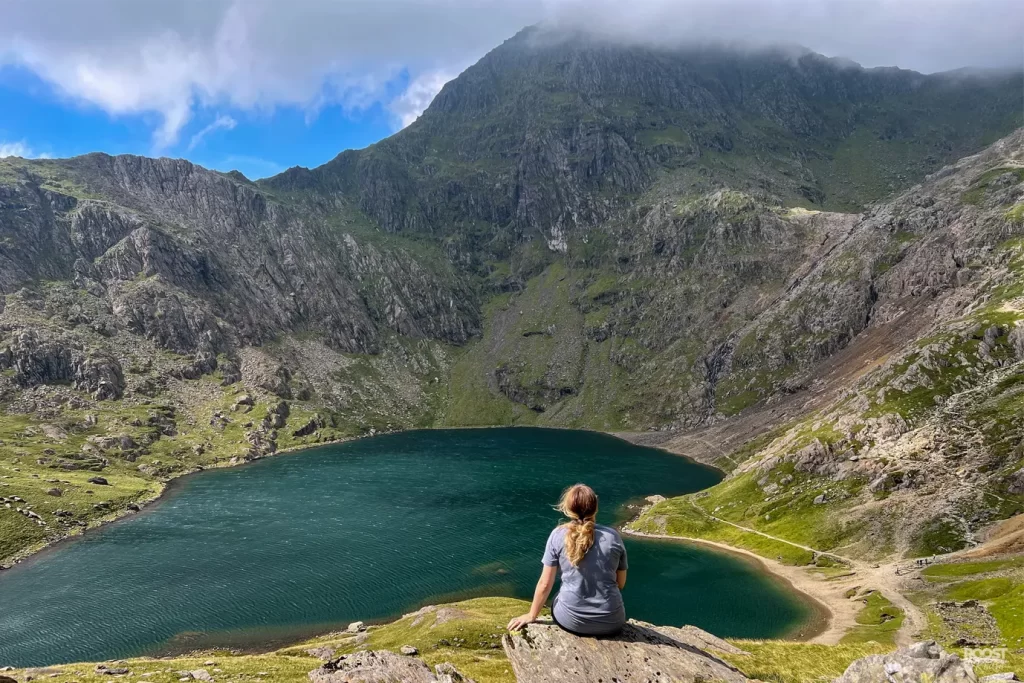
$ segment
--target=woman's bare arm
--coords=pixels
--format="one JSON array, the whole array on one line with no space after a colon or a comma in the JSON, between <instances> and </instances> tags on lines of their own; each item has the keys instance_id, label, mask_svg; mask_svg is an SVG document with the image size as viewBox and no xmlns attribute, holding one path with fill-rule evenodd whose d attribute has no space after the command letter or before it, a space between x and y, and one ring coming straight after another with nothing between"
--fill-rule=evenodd
<instances>
[{"instance_id":1,"label":"woman's bare arm","mask_svg":"<svg viewBox=\"0 0 1024 683\"><path fill-rule=\"evenodd\" d=\"M511 620L507 626L508 630L519 630L537 619L547 600L554 585L558 567L545 565L538 581L530 611L526 614ZM624 571L619 573L624 575Z\"/></svg>"},{"instance_id":2,"label":"woman's bare arm","mask_svg":"<svg viewBox=\"0 0 1024 683\"><path fill-rule=\"evenodd\" d=\"M617 570L616 575L616 581L619 589L622 590L626 584L627 570Z\"/></svg>"}]
</instances>

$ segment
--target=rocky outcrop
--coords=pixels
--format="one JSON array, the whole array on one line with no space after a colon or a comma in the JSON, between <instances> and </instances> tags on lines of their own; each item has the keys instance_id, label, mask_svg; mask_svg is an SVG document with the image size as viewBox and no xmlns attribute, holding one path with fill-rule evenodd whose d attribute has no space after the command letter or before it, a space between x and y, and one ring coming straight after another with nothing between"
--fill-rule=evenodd
<instances>
[{"instance_id":1,"label":"rocky outcrop","mask_svg":"<svg viewBox=\"0 0 1024 683\"><path fill-rule=\"evenodd\" d=\"M77 389L91 393L96 400L119 399L126 387L122 369L117 359L101 354L92 354L69 341L46 336L30 329L19 332L10 346L0 351L0 369L14 369L14 380L22 386L29 387L44 384L71 384Z\"/></svg>"},{"instance_id":2,"label":"rocky outcrop","mask_svg":"<svg viewBox=\"0 0 1024 683\"><path fill-rule=\"evenodd\" d=\"M471 679L464 677L450 663L442 663L436 667L436 676L421 659L388 651L365 651L342 656L309 673L309 679L313 683L474 683Z\"/></svg>"},{"instance_id":3,"label":"rocky outcrop","mask_svg":"<svg viewBox=\"0 0 1024 683\"><path fill-rule=\"evenodd\" d=\"M933 641L924 641L885 655L872 655L854 661L834 683L878 683L886 681L893 683L918 683L925 680L931 683L974 683L978 680L971 667L955 655L947 653Z\"/></svg>"},{"instance_id":4,"label":"rocky outcrop","mask_svg":"<svg viewBox=\"0 0 1024 683\"><path fill-rule=\"evenodd\" d=\"M1009 476L1007 480L1007 488L1008 492L1018 495L1024 494L1024 468L1021 468Z\"/></svg>"},{"instance_id":5,"label":"rocky outcrop","mask_svg":"<svg viewBox=\"0 0 1024 683\"><path fill-rule=\"evenodd\" d=\"M1016 325L1009 335L1009 341L1015 353L1016 358L1024 361L1024 325Z\"/></svg>"},{"instance_id":6,"label":"rocky outcrop","mask_svg":"<svg viewBox=\"0 0 1024 683\"><path fill-rule=\"evenodd\" d=\"M735 653L737 649L710 635L692 627L685 629L658 627L631 620L619 635L609 638L584 638L573 635L552 624L533 623L520 633L503 636L503 646L519 683L592 683L596 681L620 681L624 683L694 683L713 680L734 683L746 682L748 677L709 652L712 647Z\"/></svg>"}]
</instances>

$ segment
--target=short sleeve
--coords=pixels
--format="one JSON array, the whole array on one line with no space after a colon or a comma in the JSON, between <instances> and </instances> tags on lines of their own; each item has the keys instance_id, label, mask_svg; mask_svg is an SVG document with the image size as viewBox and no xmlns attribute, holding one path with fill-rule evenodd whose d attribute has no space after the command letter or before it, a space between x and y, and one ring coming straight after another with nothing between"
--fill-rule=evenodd
<instances>
[{"instance_id":1,"label":"short sleeve","mask_svg":"<svg viewBox=\"0 0 1024 683\"><path fill-rule=\"evenodd\" d=\"M542 563L546 566L559 566L559 561L560 545L557 541L557 534L558 530L557 528L551 532L548 538L543 556Z\"/></svg>"},{"instance_id":2,"label":"short sleeve","mask_svg":"<svg viewBox=\"0 0 1024 683\"><path fill-rule=\"evenodd\" d=\"M620 552L618 564L617 571L623 571L628 569L628 563L627 554L625 546L620 537L619 540L619 546Z\"/></svg>"}]
</instances>

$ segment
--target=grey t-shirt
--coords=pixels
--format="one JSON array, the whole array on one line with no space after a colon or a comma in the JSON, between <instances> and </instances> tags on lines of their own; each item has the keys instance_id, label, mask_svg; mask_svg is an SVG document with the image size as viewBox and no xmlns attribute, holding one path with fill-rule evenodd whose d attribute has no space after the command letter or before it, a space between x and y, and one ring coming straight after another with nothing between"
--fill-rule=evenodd
<instances>
[{"instance_id":1,"label":"grey t-shirt","mask_svg":"<svg viewBox=\"0 0 1024 683\"><path fill-rule=\"evenodd\" d=\"M586 635L601 635L615 632L625 623L626 617L622 597L616 582L616 571L628 569L625 547L619 534L614 528L595 524L594 543L578 566L572 566L565 552L565 537L567 530L563 525L553 530L548 539L542 563L547 566L559 566L561 575L561 586L552 608L555 620L567 630Z\"/></svg>"}]
</instances>

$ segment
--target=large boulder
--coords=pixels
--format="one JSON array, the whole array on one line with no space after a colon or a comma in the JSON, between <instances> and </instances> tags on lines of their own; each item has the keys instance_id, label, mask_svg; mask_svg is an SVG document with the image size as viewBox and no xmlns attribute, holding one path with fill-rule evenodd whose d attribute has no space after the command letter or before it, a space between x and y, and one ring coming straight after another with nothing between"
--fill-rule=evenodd
<instances>
[{"instance_id":1,"label":"large boulder","mask_svg":"<svg viewBox=\"0 0 1024 683\"><path fill-rule=\"evenodd\" d=\"M438 664L436 677L421 659L383 651L366 651L342 656L309 673L311 683L475 683L462 675L449 663Z\"/></svg>"},{"instance_id":2,"label":"large boulder","mask_svg":"<svg viewBox=\"0 0 1024 683\"><path fill-rule=\"evenodd\" d=\"M618 681L622 683L686 683L712 680L727 683L748 682L748 678L736 669L707 651L712 648L739 653L743 652L693 626L682 629L655 626L631 620L617 636L606 638L591 638L575 636L552 624L538 623L529 625L520 633L503 636L503 646L519 683L592 683L596 681Z\"/></svg>"},{"instance_id":3,"label":"large boulder","mask_svg":"<svg viewBox=\"0 0 1024 683\"><path fill-rule=\"evenodd\" d=\"M888 654L880 655L871 655L854 661L835 683L920 683L924 681L931 683L976 683L977 679L971 667L955 655L947 653L933 641L924 641Z\"/></svg>"}]
</instances>

